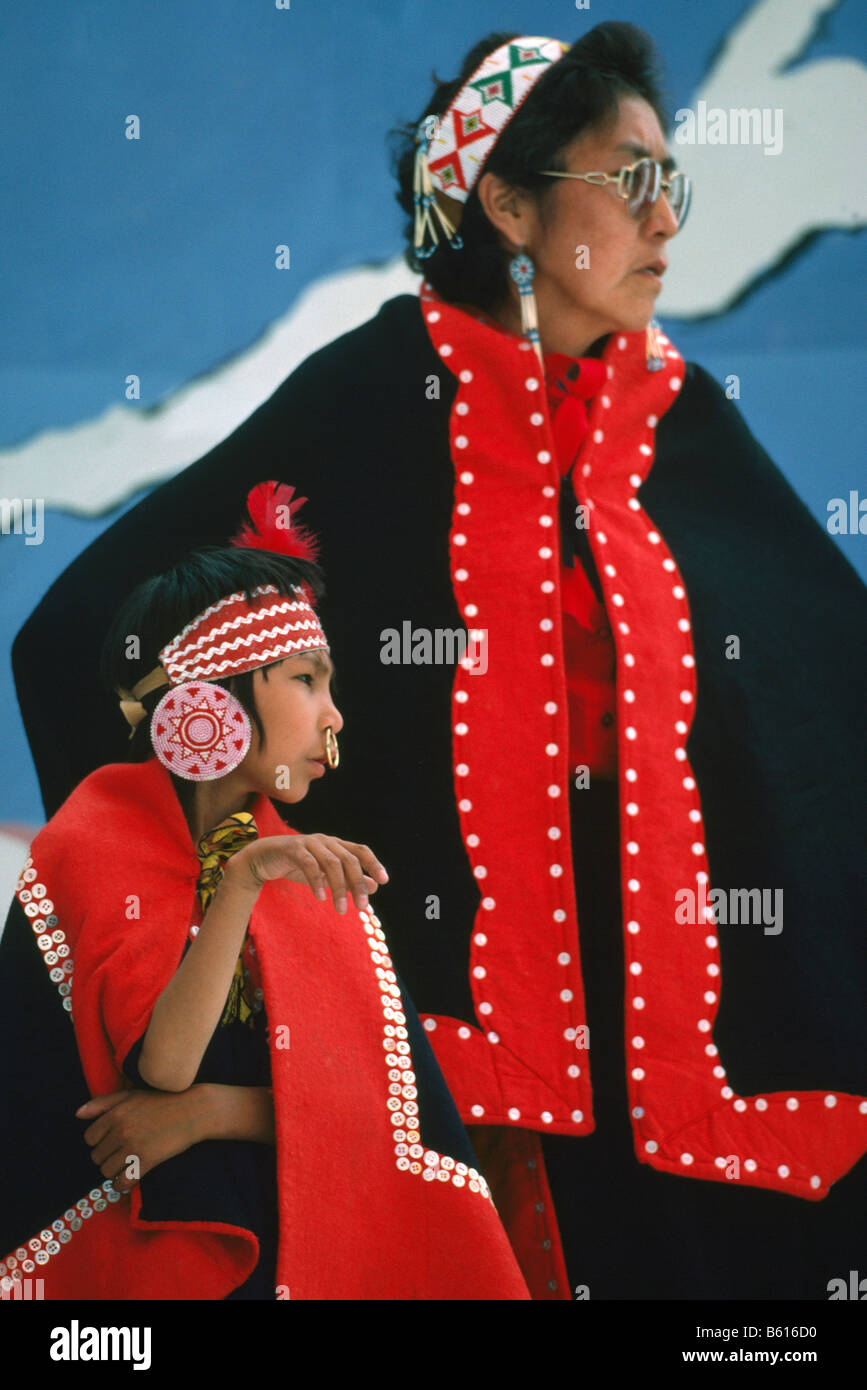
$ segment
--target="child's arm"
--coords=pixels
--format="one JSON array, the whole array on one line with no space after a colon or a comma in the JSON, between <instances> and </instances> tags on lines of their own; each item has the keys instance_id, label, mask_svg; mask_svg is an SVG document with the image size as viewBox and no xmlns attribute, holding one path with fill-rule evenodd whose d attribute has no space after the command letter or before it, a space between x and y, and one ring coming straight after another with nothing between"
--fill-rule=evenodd
<instances>
[{"instance_id":1,"label":"child's arm","mask_svg":"<svg viewBox=\"0 0 867 1390\"><path fill-rule=\"evenodd\" d=\"M210 1083L199 1088L206 1094L199 1099L202 1109L201 1124L204 1138L239 1140L247 1140L274 1145L275 1139L273 1093L268 1087L234 1086Z\"/></svg>"},{"instance_id":2,"label":"child's arm","mask_svg":"<svg viewBox=\"0 0 867 1390\"><path fill-rule=\"evenodd\" d=\"M260 887L240 876L224 872L223 879L206 913L200 928L174 975L155 1003L138 1062L139 1074L147 1084L161 1091L185 1091L193 1085L204 1053L221 1017L235 966Z\"/></svg>"},{"instance_id":3,"label":"child's arm","mask_svg":"<svg viewBox=\"0 0 867 1390\"><path fill-rule=\"evenodd\" d=\"M131 1089L95 1097L77 1109L77 1117L90 1121L83 1137L92 1150L91 1157L105 1178L111 1178L118 1192L130 1191L136 1181L124 1175L130 1157L137 1157L139 1177L194 1145L209 1139L249 1140L267 1144L275 1142L272 1092L267 1088L208 1084L196 1084L183 1093L148 1092Z\"/></svg>"},{"instance_id":4,"label":"child's arm","mask_svg":"<svg viewBox=\"0 0 867 1390\"><path fill-rule=\"evenodd\" d=\"M221 1017L250 914L261 889L269 879L284 878L307 884L323 900L327 881L338 911L345 911L347 892L351 892L358 907L364 907L379 884L365 870L386 881L387 872L367 847L327 836L315 834L268 837L242 848L229 861L197 935L175 973L155 1003L138 1062L139 1075L149 1085L163 1091L185 1091L194 1084L203 1056Z\"/></svg>"}]
</instances>

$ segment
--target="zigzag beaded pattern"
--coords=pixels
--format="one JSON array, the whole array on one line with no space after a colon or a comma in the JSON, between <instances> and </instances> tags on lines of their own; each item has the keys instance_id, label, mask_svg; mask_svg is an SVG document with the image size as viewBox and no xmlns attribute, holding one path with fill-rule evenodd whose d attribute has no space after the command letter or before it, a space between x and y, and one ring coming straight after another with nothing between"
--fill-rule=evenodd
<instances>
[{"instance_id":1,"label":"zigzag beaded pattern","mask_svg":"<svg viewBox=\"0 0 867 1390\"><path fill-rule=\"evenodd\" d=\"M238 616L202 634L184 648L176 650L170 659L179 663L192 655L210 654L206 644L210 643L218 650L222 651L242 645L249 645L261 636L287 632L297 629L313 629L319 626L315 616L269 629L265 632L237 638L232 642L217 646L217 638L244 625L249 625L264 618L294 612L313 613L308 604L288 601L260 608Z\"/></svg>"},{"instance_id":2,"label":"zigzag beaded pattern","mask_svg":"<svg viewBox=\"0 0 867 1390\"><path fill-rule=\"evenodd\" d=\"M282 658L296 651L326 645L326 639L313 609L303 597L293 600L280 595L274 586L262 586L252 592L259 599L273 593L279 601L250 608L243 593L236 593L203 611L161 650L159 659L174 682L211 676L238 669L241 661L261 664ZM208 626L208 619L234 605L242 609L222 623ZM299 615L295 622L265 626L267 619L290 614ZM219 638L254 624L256 630L219 642ZM228 652L236 653L235 657L217 660ZM276 644L262 649L264 643Z\"/></svg>"},{"instance_id":3,"label":"zigzag beaded pattern","mask_svg":"<svg viewBox=\"0 0 867 1390\"><path fill-rule=\"evenodd\" d=\"M238 591L210 606L190 621L168 645L167 649L181 642L186 636L200 625L207 618L221 611L229 605L241 602L246 602L244 591ZM253 597L259 597L271 593L276 594L280 593L274 585L258 586L252 590Z\"/></svg>"},{"instance_id":4,"label":"zigzag beaded pattern","mask_svg":"<svg viewBox=\"0 0 867 1390\"><path fill-rule=\"evenodd\" d=\"M442 192L462 203L467 200L499 135L526 99L537 81L564 55L568 46L544 36L522 36L508 41L486 56L454 98L440 119L427 156L431 182Z\"/></svg>"},{"instance_id":5,"label":"zigzag beaded pattern","mask_svg":"<svg viewBox=\"0 0 867 1390\"><path fill-rule=\"evenodd\" d=\"M302 601L286 601L252 609L200 634L195 640L182 648L177 647L177 638L164 649L173 652L172 660L181 660L188 656L199 652L203 642L210 641L215 642L218 637L243 625L249 625L264 617L276 616L284 613L295 612L311 613L310 605ZM315 618L313 623L298 623L299 626L315 626ZM197 628L204 619L200 619L196 623ZM291 624L284 630L289 630Z\"/></svg>"},{"instance_id":6,"label":"zigzag beaded pattern","mask_svg":"<svg viewBox=\"0 0 867 1390\"><path fill-rule=\"evenodd\" d=\"M323 632L317 623L306 623L291 627L272 629L248 639L238 639L232 643L225 643L216 648L209 649L196 664L182 667L175 663L163 663L170 677L176 681L188 681L238 670L238 656L220 661L212 659L215 653L221 654L240 645L250 645L251 649L244 659L254 661L257 666L284 658L298 651L319 648L326 645ZM252 650L252 644L278 637L280 633L287 633L301 627L315 628L311 637L302 637L259 650Z\"/></svg>"}]
</instances>

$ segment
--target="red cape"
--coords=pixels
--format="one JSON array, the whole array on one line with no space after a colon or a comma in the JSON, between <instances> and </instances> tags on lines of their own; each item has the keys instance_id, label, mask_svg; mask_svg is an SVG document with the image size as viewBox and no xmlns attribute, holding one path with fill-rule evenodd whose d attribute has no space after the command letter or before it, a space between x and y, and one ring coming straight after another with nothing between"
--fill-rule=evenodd
<instances>
[{"instance_id":1,"label":"red cape","mask_svg":"<svg viewBox=\"0 0 867 1390\"><path fill-rule=\"evenodd\" d=\"M305 888L283 880L265 885L252 912L250 930L260 964L268 1018L275 1116L280 1233L275 1297L298 1299L527 1299L529 1294L483 1178L476 1170L412 1141L413 1124L424 1126L414 1101L396 1100L388 1086L397 1078L412 1091L413 1065L399 990L378 918L349 904L344 917ZM71 1012L84 1074L93 1095L123 1088L123 1058L146 1029L154 1003L179 965L194 912L198 863L190 834L167 772L155 760L139 765L109 764L85 779L36 838L17 892L49 969L59 972L73 959L72 990L57 1002ZM142 1222L140 1189L128 1199L109 1198L104 1187L91 1193L4 1262L8 1268L31 1265L50 1299L222 1299L248 1277L258 1258L258 1239L244 1228L203 1221ZM261 836L291 834L268 800L260 797L252 808ZM134 894L141 916L125 915Z\"/></svg>"}]
</instances>

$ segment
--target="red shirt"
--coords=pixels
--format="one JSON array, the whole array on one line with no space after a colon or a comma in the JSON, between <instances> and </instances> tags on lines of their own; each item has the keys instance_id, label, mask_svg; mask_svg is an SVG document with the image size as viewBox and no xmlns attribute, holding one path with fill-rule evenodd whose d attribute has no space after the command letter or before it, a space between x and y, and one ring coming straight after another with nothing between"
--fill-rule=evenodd
<instances>
[{"instance_id":1,"label":"red shirt","mask_svg":"<svg viewBox=\"0 0 867 1390\"><path fill-rule=\"evenodd\" d=\"M615 649L605 607L597 599L580 559L564 553L564 558L573 561L562 569L563 642L568 696L570 764L573 770L586 765L591 776L612 780L616 777ZM593 358L571 358L563 354L550 353L545 356L547 394L561 476L569 475L588 427L586 404L606 380L603 362Z\"/></svg>"}]
</instances>

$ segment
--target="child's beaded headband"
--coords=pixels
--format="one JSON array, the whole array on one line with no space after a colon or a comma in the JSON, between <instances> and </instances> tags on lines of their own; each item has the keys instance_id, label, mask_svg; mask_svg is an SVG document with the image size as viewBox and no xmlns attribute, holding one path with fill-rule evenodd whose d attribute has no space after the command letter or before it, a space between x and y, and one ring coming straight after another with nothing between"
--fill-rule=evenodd
<instances>
[{"instance_id":1,"label":"child's beaded headband","mask_svg":"<svg viewBox=\"0 0 867 1390\"><path fill-rule=\"evenodd\" d=\"M171 687L155 709L151 721L151 738L158 757L171 771L189 780L210 780L224 775L240 762L248 750L252 731L242 705L229 694L210 682L263 667L297 653L327 647L327 639L312 606L307 586L293 586L291 598L281 594L273 584L254 588L252 604L241 591L226 596L193 619L159 651L159 664L130 690L118 688L120 707L133 733L146 714L142 696L165 686ZM236 547L261 549L312 561L317 553L317 541L307 530L291 524L292 515L307 499L292 500L294 488L267 481L252 489L247 500L249 519L230 543ZM328 764L337 766L336 739L330 735Z\"/></svg>"},{"instance_id":2,"label":"child's beaded headband","mask_svg":"<svg viewBox=\"0 0 867 1390\"><path fill-rule=\"evenodd\" d=\"M414 182L414 246L416 255L424 260L434 253L440 240L436 221L454 250L463 246L457 230L462 211L459 205L447 212L436 196L436 191L459 204L465 203L494 144L538 80L568 51L569 45L543 37L521 37L500 46L485 58L442 115L424 117L417 128Z\"/></svg>"}]
</instances>

